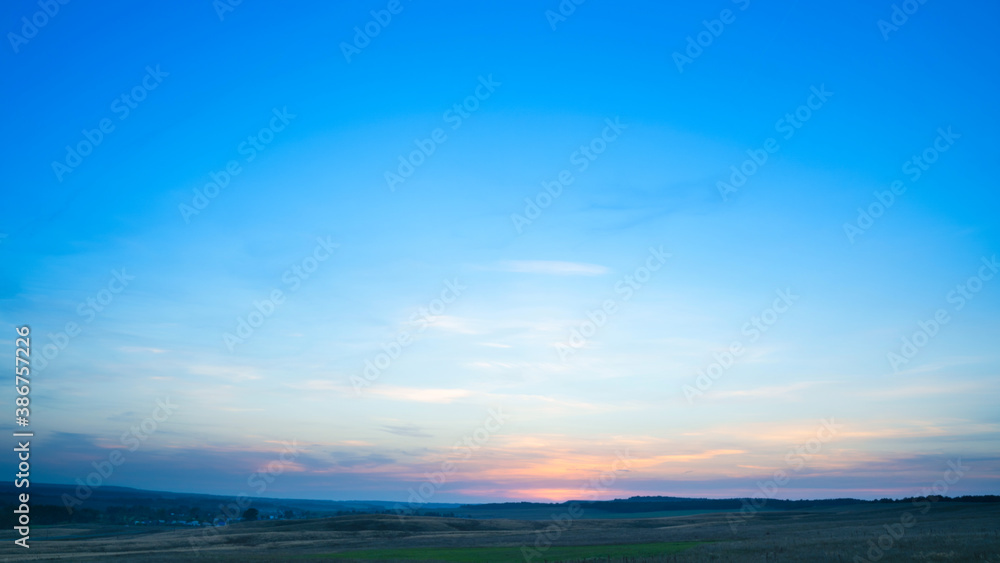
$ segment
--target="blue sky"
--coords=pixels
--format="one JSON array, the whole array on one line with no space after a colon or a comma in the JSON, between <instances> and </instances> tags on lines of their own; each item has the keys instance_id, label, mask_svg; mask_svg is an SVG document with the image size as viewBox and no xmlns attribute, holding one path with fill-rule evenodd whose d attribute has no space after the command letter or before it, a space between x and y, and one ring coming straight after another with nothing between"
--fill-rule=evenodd
<instances>
[{"instance_id":1,"label":"blue sky","mask_svg":"<svg viewBox=\"0 0 1000 563\"><path fill-rule=\"evenodd\" d=\"M126 459L103 484L237 495L293 441L298 453L260 495L403 500L446 460L458 461L430 501L575 498L625 450L632 461L601 497L641 494L745 496L778 469L794 474L777 497L906 496L932 485L956 459L971 466L951 494L996 492L998 291L989 264L1000 248L995 180L997 8L972 2L928 2L889 32L894 4L852 2L815 6L789 2L700 2L677 7L585 1L559 21L557 2L516 2L492 6L403 2L240 4L221 13L211 1L153 5L68 3L45 19L37 2L13 2L3 8L6 123L0 290L4 326L31 325L35 352L52 356L36 373L31 396L39 481L73 483L118 449ZM787 454L816 436L824 419L837 421L834 436L792 469ZM892 359L940 309L948 316L911 358ZM386 16L377 35L345 57L358 29ZM149 433L140 428L166 398L178 407ZM270 312L241 342L227 341L257 309ZM736 192L719 193L733 166L753 171ZM386 185L403 157L420 161L402 183ZM215 194L206 185L228 168L229 182ZM66 147L87 151L87 137L101 141L77 163ZM133 451L122 437L135 427L144 438ZM561 176L567 182L553 199L543 189ZM389 364L361 383L367 362ZM722 354L735 344L740 351L729 366ZM479 432L475 448L453 445ZM718 361L714 380L696 379ZM80 333L62 339L68 322Z\"/></svg>"}]
</instances>

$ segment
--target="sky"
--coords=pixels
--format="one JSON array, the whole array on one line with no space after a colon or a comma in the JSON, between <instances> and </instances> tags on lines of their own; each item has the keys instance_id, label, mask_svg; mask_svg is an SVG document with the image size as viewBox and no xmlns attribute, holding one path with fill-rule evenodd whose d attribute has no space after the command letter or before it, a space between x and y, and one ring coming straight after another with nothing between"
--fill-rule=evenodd
<instances>
[{"instance_id":1,"label":"sky","mask_svg":"<svg viewBox=\"0 0 1000 563\"><path fill-rule=\"evenodd\" d=\"M797 3L749 0L682 3L514 1L489 6L404 0L339 3L200 1L177 3L5 2L2 17L4 210L0 225L0 321L7 333L1 355L14 364L15 327L30 325L32 474L37 482L235 495L422 502L551 501L643 495L797 498L996 494L1000 472L1000 393L997 156L998 6L969 1ZM0 461L14 474L13 453Z\"/></svg>"}]
</instances>

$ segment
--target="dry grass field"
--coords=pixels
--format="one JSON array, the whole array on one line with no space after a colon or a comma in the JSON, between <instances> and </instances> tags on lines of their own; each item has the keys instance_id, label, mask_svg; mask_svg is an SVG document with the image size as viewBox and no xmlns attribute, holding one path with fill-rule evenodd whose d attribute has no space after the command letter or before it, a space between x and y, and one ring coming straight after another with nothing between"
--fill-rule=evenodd
<instances>
[{"instance_id":1,"label":"dry grass field","mask_svg":"<svg viewBox=\"0 0 1000 563\"><path fill-rule=\"evenodd\" d=\"M924 513L908 504L882 505L872 504L820 510L761 512L734 529L724 513L658 518L630 519L574 519L558 524L542 521L361 515L307 520L244 523L207 533L203 530L89 525L33 527L30 551L14 545L8 532L0 552L3 561L262 561L524 561L521 548L534 549L531 561L706 562L843 562L866 561L897 562L1000 562L1000 504L939 503Z\"/></svg>"}]
</instances>

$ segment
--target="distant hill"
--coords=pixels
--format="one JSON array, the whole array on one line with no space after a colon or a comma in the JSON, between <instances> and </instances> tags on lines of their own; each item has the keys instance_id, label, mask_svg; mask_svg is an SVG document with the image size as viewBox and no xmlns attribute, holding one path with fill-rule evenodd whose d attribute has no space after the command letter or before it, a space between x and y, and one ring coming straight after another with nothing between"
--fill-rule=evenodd
<instances>
[{"instance_id":1,"label":"distant hill","mask_svg":"<svg viewBox=\"0 0 1000 563\"><path fill-rule=\"evenodd\" d=\"M10 481L0 483L0 519L9 518L18 493L29 493L32 515L43 519L37 523L81 522L128 523L138 520L212 522L217 518L232 520L237 500L234 496L155 491L115 486L102 486L90 490L88 498L76 499L77 485L31 483L30 489L17 489ZM256 508L262 519L299 519L351 514L392 514L401 503L386 501L336 501L305 499L283 499L252 497L242 500L245 508ZM420 506L426 511L448 512L460 505L452 503L435 503ZM69 497L71 510L67 510L64 495Z\"/></svg>"},{"instance_id":2,"label":"distant hill","mask_svg":"<svg viewBox=\"0 0 1000 563\"><path fill-rule=\"evenodd\" d=\"M752 498L735 498L719 499L658 496L638 496L625 499L617 499L606 501L568 501L560 503L520 502L473 504L461 505L456 511L477 514L489 513L494 517L508 512L521 514L542 510L550 512L567 509L572 505L578 505L589 513L589 517L601 517L593 513L640 515L644 513L656 513L738 511L748 505L765 510L802 510L868 504L911 502L914 498L867 500L850 498L795 500ZM955 497L934 497L937 501L952 502L1000 502L1000 496L991 495Z\"/></svg>"},{"instance_id":3,"label":"distant hill","mask_svg":"<svg viewBox=\"0 0 1000 563\"><path fill-rule=\"evenodd\" d=\"M265 520L294 520L343 515L372 514L394 515L400 512L411 515L488 519L544 520L556 513L583 508L582 519L644 518L740 511L749 505L764 511L810 510L855 505L908 502L914 499L883 499L871 501L847 498L803 500L758 499L742 498L716 499L661 496L638 496L604 501L569 501L560 503L516 502L474 504L432 503L413 505L404 502L355 500L347 501L259 498L243 499L242 509L255 508L258 518ZM17 493L29 492L33 521L41 524L93 522L111 524L200 524L241 519L243 511L236 509L236 498L231 496L154 491L105 485L92 490L89 497L73 504L68 511L62 497L75 498L77 487L72 485L32 483L30 490L16 489L11 482L0 483L0 524L6 525L12 514ZM1000 495L953 497L938 497L934 500L948 502L1000 502Z\"/></svg>"}]
</instances>

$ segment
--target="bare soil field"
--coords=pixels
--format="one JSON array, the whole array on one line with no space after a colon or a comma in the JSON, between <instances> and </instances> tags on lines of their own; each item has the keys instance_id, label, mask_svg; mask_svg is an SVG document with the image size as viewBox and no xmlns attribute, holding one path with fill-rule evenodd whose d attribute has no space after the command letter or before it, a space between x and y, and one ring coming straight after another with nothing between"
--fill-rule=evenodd
<instances>
[{"instance_id":1,"label":"bare soil field","mask_svg":"<svg viewBox=\"0 0 1000 563\"><path fill-rule=\"evenodd\" d=\"M243 523L216 529L180 529L93 525L33 526L29 550L13 545L14 534L5 530L0 556L3 561L284 561L526 561L542 561L717 562L844 562L867 561L894 562L1000 562L1000 504L939 503L919 508L908 504L862 505L803 511L758 512L734 527L732 512L656 518L614 519L565 518L565 514L553 514L561 521L445 518L418 516L358 515L317 519Z\"/></svg>"}]
</instances>

